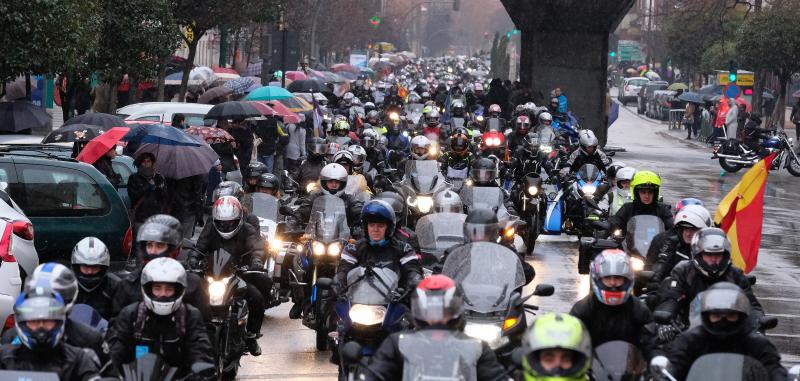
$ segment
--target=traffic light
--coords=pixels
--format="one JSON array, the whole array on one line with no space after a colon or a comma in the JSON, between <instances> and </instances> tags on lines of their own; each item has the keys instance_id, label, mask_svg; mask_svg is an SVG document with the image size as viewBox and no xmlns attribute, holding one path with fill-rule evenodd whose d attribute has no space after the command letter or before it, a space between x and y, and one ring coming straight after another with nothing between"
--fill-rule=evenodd
<instances>
[{"instance_id":1,"label":"traffic light","mask_svg":"<svg viewBox=\"0 0 800 381\"><path fill-rule=\"evenodd\" d=\"M460 9L460 0L453 0L453 11L459 11Z\"/></svg>"},{"instance_id":2,"label":"traffic light","mask_svg":"<svg viewBox=\"0 0 800 381\"><path fill-rule=\"evenodd\" d=\"M283 77L283 71L279 70L278 70L273 73L273 74L275 78L279 79Z\"/></svg>"},{"instance_id":3,"label":"traffic light","mask_svg":"<svg viewBox=\"0 0 800 381\"><path fill-rule=\"evenodd\" d=\"M378 28L382 22L382 20L376 15L369 19L370 25L374 28Z\"/></svg>"},{"instance_id":4,"label":"traffic light","mask_svg":"<svg viewBox=\"0 0 800 381\"><path fill-rule=\"evenodd\" d=\"M614 58L616 56L616 52L614 51L610 51L612 52L609 52L610 57Z\"/></svg>"},{"instance_id":5,"label":"traffic light","mask_svg":"<svg viewBox=\"0 0 800 381\"><path fill-rule=\"evenodd\" d=\"M736 62L732 59L729 63L729 72L728 77L729 83L734 84L736 83L738 70Z\"/></svg>"},{"instance_id":6,"label":"traffic light","mask_svg":"<svg viewBox=\"0 0 800 381\"><path fill-rule=\"evenodd\" d=\"M508 31L506 35L508 39L511 39L512 32Z\"/></svg>"}]
</instances>

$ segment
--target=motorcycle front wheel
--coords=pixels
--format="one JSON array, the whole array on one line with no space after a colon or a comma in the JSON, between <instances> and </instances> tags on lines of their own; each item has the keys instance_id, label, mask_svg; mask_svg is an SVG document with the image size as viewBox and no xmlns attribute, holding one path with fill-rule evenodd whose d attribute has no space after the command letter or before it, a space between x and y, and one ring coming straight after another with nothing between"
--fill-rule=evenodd
<instances>
[{"instance_id":1,"label":"motorcycle front wheel","mask_svg":"<svg viewBox=\"0 0 800 381\"><path fill-rule=\"evenodd\" d=\"M790 153L787 158L787 163L786 168L790 174L791 174L796 177L800 177L800 163L796 159L795 161L795 156Z\"/></svg>"},{"instance_id":2,"label":"motorcycle front wheel","mask_svg":"<svg viewBox=\"0 0 800 381\"><path fill-rule=\"evenodd\" d=\"M722 169L726 171L726 172L733 173L737 172L743 168L742 164L733 163L729 163L726 158L719 158L719 163Z\"/></svg>"},{"instance_id":3,"label":"motorcycle front wheel","mask_svg":"<svg viewBox=\"0 0 800 381\"><path fill-rule=\"evenodd\" d=\"M538 211L530 213L527 223L528 223L525 244L528 255L533 255L536 241L540 233L540 223L539 218Z\"/></svg>"}]
</instances>

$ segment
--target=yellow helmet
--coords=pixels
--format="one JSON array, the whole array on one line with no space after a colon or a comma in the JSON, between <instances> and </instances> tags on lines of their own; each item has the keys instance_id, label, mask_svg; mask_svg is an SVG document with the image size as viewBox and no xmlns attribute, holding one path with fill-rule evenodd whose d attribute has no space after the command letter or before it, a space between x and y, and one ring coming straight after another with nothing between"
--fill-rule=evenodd
<instances>
[{"instance_id":1,"label":"yellow helmet","mask_svg":"<svg viewBox=\"0 0 800 381\"><path fill-rule=\"evenodd\" d=\"M583 381L588 380L588 371L591 367L592 355L592 349L591 340L588 332L580 320L568 314L554 313L540 315L528 329L523 337L523 347L526 352L522 361L525 381ZM570 351L572 355L572 368L565 369L558 367L547 371L540 363L540 356L543 351L552 349Z\"/></svg>"},{"instance_id":2,"label":"yellow helmet","mask_svg":"<svg viewBox=\"0 0 800 381\"><path fill-rule=\"evenodd\" d=\"M654 189L656 198L657 201L659 198L659 192L661 185L661 180L658 174L652 171L645 170L643 171L637 171L631 181L630 188L634 201L637 201L638 197L638 189Z\"/></svg>"}]
</instances>

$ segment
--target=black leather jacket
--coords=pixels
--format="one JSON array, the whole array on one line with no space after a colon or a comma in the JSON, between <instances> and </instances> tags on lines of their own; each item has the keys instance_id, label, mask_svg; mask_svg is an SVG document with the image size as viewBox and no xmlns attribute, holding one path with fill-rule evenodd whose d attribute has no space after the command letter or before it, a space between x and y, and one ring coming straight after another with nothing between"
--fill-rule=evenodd
<instances>
[{"instance_id":1,"label":"black leather jacket","mask_svg":"<svg viewBox=\"0 0 800 381\"><path fill-rule=\"evenodd\" d=\"M85 304L94 308L104 319L109 320L117 315L121 308L119 304L115 299L116 294L120 286L121 278L114 273L108 272L102 284L90 292L80 288L75 299L75 304Z\"/></svg>"},{"instance_id":2,"label":"black leather jacket","mask_svg":"<svg viewBox=\"0 0 800 381\"><path fill-rule=\"evenodd\" d=\"M0 369L9 370L29 371L52 372L57 373L60 380L89 381L98 379L99 367L96 357L92 351L70 345L62 342L53 349L45 352L35 352L23 345L6 344L0 348Z\"/></svg>"},{"instance_id":3,"label":"black leather jacket","mask_svg":"<svg viewBox=\"0 0 800 381\"><path fill-rule=\"evenodd\" d=\"M602 303L591 293L573 305L570 314L580 319L588 329L592 340L592 345L596 347L610 341L620 340L628 342L634 345L642 351L646 358L650 358L655 347L655 340L644 326L652 322L652 315L646 304L634 296L630 296L624 304L617 306L610 306Z\"/></svg>"},{"instance_id":4,"label":"black leather jacket","mask_svg":"<svg viewBox=\"0 0 800 381\"><path fill-rule=\"evenodd\" d=\"M338 287L345 287L347 283L347 273L358 266L370 265L392 269L401 276L399 284L404 290L409 290L417 285L423 278L422 269L418 256L410 245L396 238L391 238L388 244L384 247L373 246L369 244L367 239L362 239L354 244L348 244L343 251L335 279Z\"/></svg>"}]
</instances>

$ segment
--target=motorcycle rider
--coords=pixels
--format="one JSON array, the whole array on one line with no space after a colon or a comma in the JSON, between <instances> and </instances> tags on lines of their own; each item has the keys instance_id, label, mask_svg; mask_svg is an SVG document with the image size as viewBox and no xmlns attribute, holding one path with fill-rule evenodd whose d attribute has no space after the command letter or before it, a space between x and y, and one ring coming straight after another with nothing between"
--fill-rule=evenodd
<instances>
[{"instance_id":1,"label":"motorcycle rider","mask_svg":"<svg viewBox=\"0 0 800 381\"><path fill-rule=\"evenodd\" d=\"M0 347L0 369L7 370L49 372L57 373L58 379L65 380L88 381L99 380L99 365L96 355L89 350L68 344L63 338L67 321L65 303L57 293L34 292L21 294L14 306L15 330L22 345L14 344L7 344Z\"/></svg>"},{"instance_id":2,"label":"motorcycle rider","mask_svg":"<svg viewBox=\"0 0 800 381\"><path fill-rule=\"evenodd\" d=\"M471 164L474 159L474 155L470 151L470 140L466 133L466 129L456 129L449 139L450 150L444 153L439 159L442 164L443 172L448 179L456 179L465 180L468 176Z\"/></svg>"},{"instance_id":3,"label":"motorcycle rider","mask_svg":"<svg viewBox=\"0 0 800 381\"><path fill-rule=\"evenodd\" d=\"M428 114L424 118L424 123L422 131L422 135L433 141L443 141L446 137L445 133L440 124L440 114L437 108L431 108Z\"/></svg>"},{"instance_id":4,"label":"motorcycle rider","mask_svg":"<svg viewBox=\"0 0 800 381\"><path fill-rule=\"evenodd\" d=\"M525 140L530 130L530 119L525 115L521 115L516 118L515 123L515 128L514 132L508 135L506 140L508 148L511 152L516 152L517 150L525 145Z\"/></svg>"},{"instance_id":5,"label":"motorcycle rider","mask_svg":"<svg viewBox=\"0 0 800 381\"><path fill-rule=\"evenodd\" d=\"M588 381L593 356L592 351L592 344L590 334L578 318L563 313L548 313L537 317L528 329L523 337L523 349L522 368L525 381L549 381L553 380L576 381Z\"/></svg>"},{"instance_id":6,"label":"motorcycle rider","mask_svg":"<svg viewBox=\"0 0 800 381\"><path fill-rule=\"evenodd\" d=\"M369 163L369 168L378 168L380 163L383 163L386 159L384 150L377 145L380 137L378 133L372 129L364 129L362 136L361 141L366 152L366 156L365 160Z\"/></svg>"},{"instance_id":7,"label":"motorcycle rider","mask_svg":"<svg viewBox=\"0 0 800 381\"><path fill-rule=\"evenodd\" d=\"M244 176L243 186L245 193L251 193L255 191L255 187L258 180L261 175L269 172L268 167L264 164L260 162L256 161L249 164L245 171Z\"/></svg>"},{"instance_id":8,"label":"motorcycle rider","mask_svg":"<svg viewBox=\"0 0 800 381\"><path fill-rule=\"evenodd\" d=\"M776 131L773 129L760 127L762 122L761 117L759 113L751 113L747 121L744 125L742 136L742 143L750 149L750 150L758 152L761 157L765 157L769 154L769 150L761 148L761 140L771 138Z\"/></svg>"},{"instance_id":9,"label":"motorcycle rider","mask_svg":"<svg viewBox=\"0 0 800 381\"><path fill-rule=\"evenodd\" d=\"M79 304L86 304L92 307L106 320L110 320L118 313L121 308L115 300L115 294L121 280L116 274L108 271L110 264L110 254L105 244L99 239L95 237L86 237L77 243L73 249L71 259L72 270L76 276L80 289L74 301Z\"/></svg>"},{"instance_id":10,"label":"motorcycle rider","mask_svg":"<svg viewBox=\"0 0 800 381\"><path fill-rule=\"evenodd\" d=\"M777 349L766 336L756 331L750 323L752 310L751 303L743 291L731 283L731 287L719 288L715 287L700 294L700 309L702 324L692 328L681 334L667 347L671 373L677 379L685 379L693 362L701 356L712 353L736 353L751 357L760 362L768 372L770 381L782 381L787 379L787 372L780 363L781 357Z\"/></svg>"},{"instance_id":11,"label":"motorcycle rider","mask_svg":"<svg viewBox=\"0 0 800 381\"><path fill-rule=\"evenodd\" d=\"M633 217L639 215L654 215L660 218L664 224L665 229L670 229L673 225L673 217L669 206L659 201L659 192L661 185L661 179L656 173L648 170L636 171L630 185L633 201L625 204L616 213L608 219L612 227L612 231L619 229L623 236L629 220Z\"/></svg>"},{"instance_id":12,"label":"motorcycle rider","mask_svg":"<svg viewBox=\"0 0 800 381\"><path fill-rule=\"evenodd\" d=\"M371 200L364 204L361 214L363 229L366 233L365 237L354 243L346 245L342 254L335 278L335 290L340 290L347 286L347 273L358 266L371 265L381 265L391 268L397 273L402 275L398 286L406 290L413 288L423 279L422 268L417 255L412 247L408 244L395 237L396 216L392 207L386 202L382 200Z\"/></svg>"},{"instance_id":13,"label":"motorcycle rider","mask_svg":"<svg viewBox=\"0 0 800 381\"><path fill-rule=\"evenodd\" d=\"M424 353L435 353L469 347L470 358L460 358L467 364L461 364L467 367L476 380L494 380L505 371L492 350L486 343L463 334L464 320L464 293L460 286L449 277L442 275L432 275L418 284L412 297L411 308L411 315L418 333L400 332L394 333L385 339L372 358L368 372L363 373L366 379L401 380L406 372L414 365L413 359ZM413 341L415 335L422 335L431 331L441 331L443 338L446 331L453 338L442 342L426 340ZM430 347L408 346L409 342L427 343ZM454 364L440 364L446 368Z\"/></svg>"},{"instance_id":14,"label":"motorcycle rider","mask_svg":"<svg viewBox=\"0 0 800 381\"><path fill-rule=\"evenodd\" d=\"M260 176L257 183L255 187L255 192L269 195L273 196L277 198L280 204L283 204L281 197L281 186L280 179L276 175L269 173L265 173Z\"/></svg>"},{"instance_id":15,"label":"motorcycle rider","mask_svg":"<svg viewBox=\"0 0 800 381\"><path fill-rule=\"evenodd\" d=\"M632 167L623 167L616 171L613 178L613 180L609 174L609 180L613 182L611 191L609 193L609 215L615 215L624 204L632 202L633 198L631 194L630 185L633 178L636 172L636 169Z\"/></svg>"},{"instance_id":16,"label":"motorcycle rider","mask_svg":"<svg viewBox=\"0 0 800 381\"><path fill-rule=\"evenodd\" d=\"M451 114L450 118L451 128L453 129L466 127L465 123L466 119L464 103L461 99L454 99L451 103L450 114ZM456 124L454 118L460 122L460 124Z\"/></svg>"},{"instance_id":17,"label":"motorcycle rider","mask_svg":"<svg viewBox=\"0 0 800 381\"><path fill-rule=\"evenodd\" d=\"M302 189L299 191L308 193L309 192L307 188L308 184L314 183L319 179L320 173L325 164L325 155L327 152L327 145L322 138L315 137L310 139L307 144L307 158L300 166L298 171L297 180Z\"/></svg>"},{"instance_id":18,"label":"motorcycle rider","mask_svg":"<svg viewBox=\"0 0 800 381\"><path fill-rule=\"evenodd\" d=\"M446 190L436 194L434 200L434 213L451 213L464 214L464 209L462 201L458 194L451 190Z\"/></svg>"},{"instance_id":19,"label":"motorcycle rider","mask_svg":"<svg viewBox=\"0 0 800 381\"><path fill-rule=\"evenodd\" d=\"M546 112L541 112L538 116L539 125L537 127L537 131L542 129L543 128L548 128L552 127L552 123L553 119L552 115L548 112L544 111Z\"/></svg>"},{"instance_id":20,"label":"motorcycle rider","mask_svg":"<svg viewBox=\"0 0 800 381\"><path fill-rule=\"evenodd\" d=\"M675 225L670 229L656 235L652 240L646 259L645 268L653 270L653 276L648 285L648 290L656 290L663 279L668 277L674 267L681 261L691 259L691 241L698 230L712 226L711 214L701 204L688 204L688 202L700 202L695 199L685 199L679 202L675 218Z\"/></svg>"},{"instance_id":21,"label":"motorcycle rider","mask_svg":"<svg viewBox=\"0 0 800 381\"><path fill-rule=\"evenodd\" d=\"M693 236L691 246L692 260L682 261L675 266L670 274L669 281L658 290L658 299L660 303L656 310L669 312L680 325L688 323L689 305L699 293L704 291L714 284L721 282L730 282L740 287L749 301L753 323L757 322L764 314L763 309L755 296L748 280L741 270L731 265L730 243L724 231L720 229L708 227L700 230ZM678 327L674 324L659 325L659 338L663 341L670 341L678 332Z\"/></svg>"},{"instance_id":22,"label":"motorcycle rider","mask_svg":"<svg viewBox=\"0 0 800 381\"><path fill-rule=\"evenodd\" d=\"M333 140L333 141L340 145L341 149L344 149L348 146L356 143L354 139L350 136L351 133L350 128L350 124L345 120L338 120L333 127L333 136L328 138Z\"/></svg>"},{"instance_id":23,"label":"motorcycle rider","mask_svg":"<svg viewBox=\"0 0 800 381\"><path fill-rule=\"evenodd\" d=\"M427 137L423 135L419 135L412 138L411 143L411 156L412 160L428 160L431 153L431 140Z\"/></svg>"},{"instance_id":24,"label":"motorcycle rider","mask_svg":"<svg viewBox=\"0 0 800 381\"><path fill-rule=\"evenodd\" d=\"M363 146L357 145L350 145L347 150L352 154L353 160L351 172L355 174L362 174L363 176L364 170L363 166L367 158L367 152Z\"/></svg>"},{"instance_id":25,"label":"motorcycle rider","mask_svg":"<svg viewBox=\"0 0 800 381\"><path fill-rule=\"evenodd\" d=\"M497 182L498 170L496 161L491 158L483 157L479 157L472 162L470 173L471 187L497 187L501 189L503 195L503 199L500 203L497 211L496 211L498 219L503 220L507 220L514 210L513 206L509 200L509 196L508 192L501 188ZM459 194L462 200L466 199L465 195L469 190L465 184Z\"/></svg>"},{"instance_id":26,"label":"motorcycle rider","mask_svg":"<svg viewBox=\"0 0 800 381\"><path fill-rule=\"evenodd\" d=\"M397 163L407 156L409 154L410 144L409 140L405 135L401 133L401 128L399 121L396 123L391 123L386 138L387 138L386 147L387 152L386 155L387 160L392 164L392 167L397 168Z\"/></svg>"},{"instance_id":27,"label":"motorcycle rider","mask_svg":"<svg viewBox=\"0 0 800 381\"><path fill-rule=\"evenodd\" d=\"M605 172L606 166L611 163L608 157L598 146L599 142L594 133L590 130L580 130L579 135L579 148L570 155L564 167L561 171L562 176L571 173L576 173L584 164L592 164L599 168L601 171Z\"/></svg>"},{"instance_id":28,"label":"motorcycle rider","mask_svg":"<svg viewBox=\"0 0 800 381\"><path fill-rule=\"evenodd\" d=\"M265 255L264 250L264 242L258 229L250 224L245 223L244 210L239 200L231 196L224 196L215 202L212 208L212 223L206 224L201 232L196 245L196 250L188 260L189 267L194 269L201 268L207 254L222 248L232 255L238 258L238 267L246 267L251 270L241 276L248 283L246 299L251 312L247 324L248 335L246 342L249 352L254 356L259 356L261 352L257 339L260 333L266 303L264 295L269 295L269 291L272 287L271 279L263 273Z\"/></svg>"},{"instance_id":29,"label":"motorcycle rider","mask_svg":"<svg viewBox=\"0 0 800 381\"><path fill-rule=\"evenodd\" d=\"M312 207L316 198L322 195L330 195L342 198L346 206L348 225L353 226L357 220L362 204L350 195L345 193L346 184L349 176L347 169L341 165L336 163L326 164L320 173L320 178L318 186L306 199L302 200L301 205L297 211L298 218L302 221L309 221Z\"/></svg>"},{"instance_id":30,"label":"motorcycle rider","mask_svg":"<svg viewBox=\"0 0 800 381\"><path fill-rule=\"evenodd\" d=\"M595 257L590 266L590 274L592 294L588 295L573 305L570 314L580 319L588 330L594 348L609 341L622 340L633 344L642 351L646 358L650 358L652 352L654 348L654 341L645 325L652 322L652 315L646 304L633 295L634 273L630 262L630 258L624 251L616 249L605 249Z\"/></svg>"},{"instance_id":31,"label":"motorcycle rider","mask_svg":"<svg viewBox=\"0 0 800 381\"><path fill-rule=\"evenodd\" d=\"M391 191L385 191L376 195L374 199L384 201L390 205L395 214L396 220L400 221L404 220L404 212L405 200L398 193ZM414 230L407 227L402 223L397 223L396 225L394 238L409 244L416 253L420 253L421 249L417 235Z\"/></svg>"},{"instance_id":32,"label":"motorcycle rider","mask_svg":"<svg viewBox=\"0 0 800 381\"><path fill-rule=\"evenodd\" d=\"M213 351L202 316L199 310L183 301L187 283L186 272L181 264L173 258L155 258L146 264L141 273L141 285L142 301L123 308L108 334L112 362L120 370L124 364L132 362L142 353L153 353L158 355L168 364L179 369L179 373L188 374L192 365L196 363L214 364L211 355Z\"/></svg>"}]
</instances>

